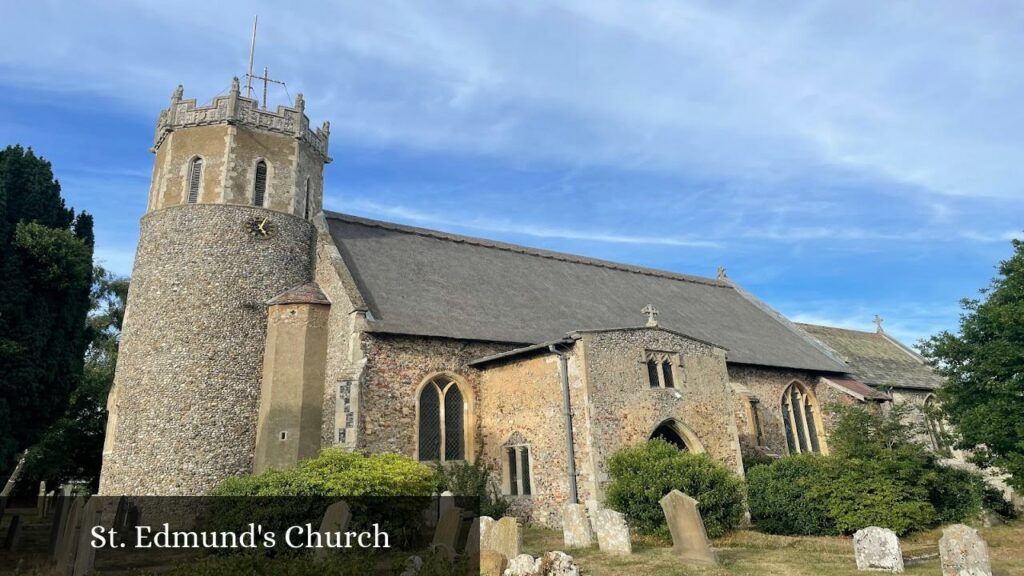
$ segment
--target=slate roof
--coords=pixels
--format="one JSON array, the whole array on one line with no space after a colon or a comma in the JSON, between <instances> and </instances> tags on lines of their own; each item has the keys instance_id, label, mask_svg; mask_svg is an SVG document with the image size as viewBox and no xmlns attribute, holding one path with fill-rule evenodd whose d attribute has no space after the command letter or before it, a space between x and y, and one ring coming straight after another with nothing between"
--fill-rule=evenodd
<instances>
[{"instance_id":1,"label":"slate roof","mask_svg":"<svg viewBox=\"0 0 1024 576\"><path fill-rule=\"evenodd\" d=\"M943 379L931 369L920 355L884 333L868 332L808 324L797 324L800 328L819 339L842 356L848 363L850 372L860 380L870 385L875 386L931 390L942 385Z\"/></svg>"},{"instance_id":2,"label":"slate roof","mask_svg":"<svg viewBox=\"0 0 1024 576\"><path fill-rule=\"evenodd\" d=\"M860 399L891 400L890 396L870 386L859 380L848 378L831 377L827 378L821 378L847 391Z\"/></svg>"},{"instance_id":3,"label":"slate roof","mask_svg":"<svg viewBox=\"0 0 1024 576\"><path fill-rule=\"evenodd\" d=\"M555 340L574 330L615 328L640 325L647 319L639 310L651 303L660 311L659 325L726 348L729 362L845 373L848 369L825 347L729 281L689 276L372 220L325 211L329 232L371 313L370 331L488 341L527 345Z\"/></svg>"}]
</instances>

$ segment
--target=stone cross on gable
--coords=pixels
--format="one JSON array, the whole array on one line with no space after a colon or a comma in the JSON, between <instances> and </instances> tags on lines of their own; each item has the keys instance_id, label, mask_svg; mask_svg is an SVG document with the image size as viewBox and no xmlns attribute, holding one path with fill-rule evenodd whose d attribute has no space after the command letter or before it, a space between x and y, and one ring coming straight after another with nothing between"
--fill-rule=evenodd
<instances>
[{"instance_id":1,"label":"stone cross on gable","mask_svg":"<svg viewBox=\"0 0 1024 576\"><path fill-rule=\"evenodd\" d=\"M882 329L883 318L880 317L880 315L876 314L873 321L876 326L876 332L880 334L884 332L883 327Z\"/></svg>"},{"instance_id":2,"label":"stone cross on gable","mask_svg":"<svg viewBox=\"0 0 1024 576\"><path fill-rule=\"evenodd\" d=\"M650 327L654 327L658 326L657 318L659 311L653 307L653 305L649 304L640 311L648 316L646 326Z\"/></svg>"}]
</instances>

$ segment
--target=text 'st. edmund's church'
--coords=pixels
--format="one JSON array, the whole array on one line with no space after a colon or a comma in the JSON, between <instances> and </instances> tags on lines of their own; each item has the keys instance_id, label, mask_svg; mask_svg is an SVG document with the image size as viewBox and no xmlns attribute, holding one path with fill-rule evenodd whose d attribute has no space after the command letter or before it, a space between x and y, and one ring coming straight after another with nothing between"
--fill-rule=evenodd
<instances>
[{"instance_id":1,"label":"text 'st. edmund's church'","mask_svg":"<svg viewBox=\"0 0 1024 576\"><path fill-rule=\"evenodd\" d=\"M292 106L268 110L241 94L236 79L229 94L201 107L178 88L158 120L152 181L133 272L114 388L111 392L101 488L103 494L193 495L206 493L226 477L292 466L330 446L375 452L397 452L422 461L480 460L493 467L518 516L557 526L562 503L602 498L608 480L607 459L618 448L659 436L686 450L705 453L743 475L743 455L827 452L830 417L821 407L830 402L929 402L939 381L917 354L884 334L793 324L720 273L716 278L696 277L360 218L321 209L330 126L310 127L301 94Z\"/></svg>"}]
</instances>

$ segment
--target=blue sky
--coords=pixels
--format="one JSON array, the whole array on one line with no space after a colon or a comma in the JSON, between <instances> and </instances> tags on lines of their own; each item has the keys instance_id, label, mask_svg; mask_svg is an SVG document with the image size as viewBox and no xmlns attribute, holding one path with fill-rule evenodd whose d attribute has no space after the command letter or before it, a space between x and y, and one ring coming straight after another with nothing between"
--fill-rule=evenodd
<instances>
[{"instance_id":1,"label":"blue sky","mask_svg":"<svg viewBox=\"0 0 1024 576\"><path fill-rule=\"evenodd\" d=\"M958 301L986 284L1024 226L1024 70L1018 61L1024 50L1024 5L1019 3L907 2L638 2L603 0L445 2L62 2L41 0L0 3L0 144L23 143L51 160L70 204L97 216L99 258L117 272L129 274L153 158L148 152L157 114L179 82L190 96L206 102L245 70L252 13L261 17L256 61L289 86L272 92L272 106L304 92L311 121L333 123L325 202L329 209L711 277L722 264L733 279L792 319L870 330L875 312L886 318L886 329L909 342L956 325Z\"/></svg>"}]
</instances>

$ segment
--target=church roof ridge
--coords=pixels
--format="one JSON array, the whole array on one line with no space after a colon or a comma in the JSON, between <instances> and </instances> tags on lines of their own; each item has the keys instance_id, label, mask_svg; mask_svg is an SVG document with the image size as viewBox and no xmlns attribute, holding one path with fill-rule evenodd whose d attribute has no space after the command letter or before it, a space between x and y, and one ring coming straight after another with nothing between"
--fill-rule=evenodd
<instances>
[{"instance_id":1,"label":"church roof ridge","mask_svg":"<svg viewBox=\"0 0 1024 576\"><path fill-rule=\"evenodd\" d=\"M801 328L819 329L835 331L848 332L860 335L874 336L880 334L876 331L870 330L860 330L849 328L840 327L801 322L794 322L795 325Z\"/></svg>"},{"instance_id":2,"label":"church roof ridge","mask_svg":"<svg viewBox=\"0 0 1024 576\"><path fill-rule=\"evenodd\" d=\"M419 227L367 218L343 213L324 210L324 214L327 219L334 219L356 224L416 235L424 237L478 246L555 260L623 271L718 287L735 289L735 285L729 281L686 274L589 257L514 244Z\"/></svg>"}]
</instances>

